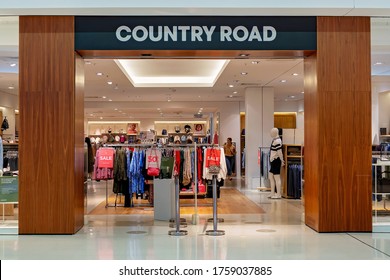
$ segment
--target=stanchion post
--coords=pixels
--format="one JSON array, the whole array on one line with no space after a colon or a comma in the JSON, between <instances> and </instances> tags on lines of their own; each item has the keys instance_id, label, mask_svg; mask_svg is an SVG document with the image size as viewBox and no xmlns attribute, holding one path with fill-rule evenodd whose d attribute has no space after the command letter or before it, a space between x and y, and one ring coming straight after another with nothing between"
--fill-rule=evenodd
<instances>
[{"instance_id":1,"label":"stanchion post","mask_svg":"<svg viewBox=\"0 0 390 280\"><path fill-rule=\"evenodd\" d=\"M169 235L176 236L183 236L188 234L188 231L184 230L180 230L180 197L179 180L178 176L175 176L175 205L176 223L176 230L172 230L168 232Z\"/></svg>"},{"instance_id":2,"label":"stanchion post","mask_svg":"<svg viewBox=\"0 0 390 280\"><path fill-rule=\"evenodd\" d=\"M208 230L206 231L206 235L215 236L220 236L225 234L225 231L223 230L218 230L217 227L217 221L218 223L217 214L217 192L216 175L213 175L212 182L213 180L213 230Z\"/></svg>"}]
</instances>

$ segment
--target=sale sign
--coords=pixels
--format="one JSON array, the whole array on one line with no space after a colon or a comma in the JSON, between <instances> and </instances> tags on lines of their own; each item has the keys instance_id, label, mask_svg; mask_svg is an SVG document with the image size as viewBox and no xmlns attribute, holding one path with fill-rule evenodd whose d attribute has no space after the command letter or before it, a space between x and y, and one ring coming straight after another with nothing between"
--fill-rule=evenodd
<instances>
[{"instance_id":1,"label":"sale sign","mask_svg":"<svg viewBox=\"0 0 390 280\"><path fill-rule=\"evenodd\" d=\"M98 161L98 168L113 168L114 164L114 149L101 149L99 150Z\"/></svg>"}]
</instances>

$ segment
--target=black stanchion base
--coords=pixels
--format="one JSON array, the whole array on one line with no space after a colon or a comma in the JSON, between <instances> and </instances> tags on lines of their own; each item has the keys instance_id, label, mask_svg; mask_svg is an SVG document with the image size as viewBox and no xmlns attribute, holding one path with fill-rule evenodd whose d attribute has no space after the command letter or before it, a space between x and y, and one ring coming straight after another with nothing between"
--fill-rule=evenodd
<instances>
[{"instance_id":1,"label":"black stanchion base","mask_svg":"<svg viewBox=\"0 0 390 280\"><path fill-rule=\"evenodd\" d=\"M224 222L224 218L217 218L217 222L221 223ZM214 220L213 218L210 218L206 221L211 222L215 221Z\"/></svg>"},{"instance_id":2,"label":"black stanchion base","mask_svg":"<svg viewBox=\"0 0 390 280\"><path fill-rule=\"evenodd\" d=\"M188 231L184 230L178 230L180 231L174 230L172 230L168 232L169 235L174 236L183 236L188 235Z\"/></svg>"},{"instance_id":3,"label":"black stanchion base","mask_svg":"<svg viewBox=\"0 0 390 280\"><path fill-rule=\"evenodd\" d=\"M213 236L220 236L225 235L225 231L223 230L207 230L206 233L206 235Z\"/></svg>"}]
</instances>

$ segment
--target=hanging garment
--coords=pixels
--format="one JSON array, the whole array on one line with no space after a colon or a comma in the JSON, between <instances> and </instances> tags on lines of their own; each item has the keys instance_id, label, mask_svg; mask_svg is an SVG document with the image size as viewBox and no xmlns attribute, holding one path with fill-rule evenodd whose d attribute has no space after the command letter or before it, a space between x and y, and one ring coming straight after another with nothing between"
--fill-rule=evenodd
<instances>
[{"instance_id":1,"label":"hanging garment","mask_svg":"<svg viewBox=\"0 0 390 280\"><path fill-rule=\"evenodd\" d=\"M209 168L210 160L214 160L211 157L211 149L218 149L219 151L219 160L220 170L218 174L217 175L217 180L220 181L223 179L226 179L227 171L226 161L223 149L221 148L208 148L204 151L203 172L203 178L206 179L211 180L214 174L210 174L209 172Z\"/></svg>"},{"instance_id":2,"label":"hanging garment","mask_svg":"<svg viewBox=\"0 0 390 280\"><path fill-rule=\"evenodd\" d=\"M144 162L145 152L141 150L141 151L135 149L133 153L133 156L130 165L131 190L132 193L144 194L144 178L143 174Z\"/></svg>"},{"instance_id":3,"label":"hanging garment","mask_svg":"<svg viewBox=\"0 0 390 280\"><path fill-rule=\"evenodd\" d=\"M113 177L114 164L115 156L115 150L111 148L99 148L96 153L96 159L95 163L94 176L96 180L105 180L112 179ZM108 152L112 153L112 159L110 158L109 160L111 164L107 165L108 162L106 154Z\"/></svg>"},{"instance_id":4,"label":"hanging garment","mask_svg":"<svg viewBox=\"0 0 390 280\"><path fill-rule=\"evenodd\" d=\"M298 164L289 164L288 166L287 191L287 195L292 198L299 199L301 196L301 181L302 165Z\"/></svg>"},{"instance_id":5,"label":"hanging garment","mask_svg":"<svg viewBox=\"0 0 390 280\"><path fill-rule=\"evenodd\" d=\"M3 131L8 129L9 128L9 124L7 118L5 117L2 123L1 130Z\"/></svg>"},{"instance_id":6,"label":"hanging garment","mask_svg":"<svg viewBox=\"0 0 390 280\"><path fill-rule=\"evenodd\" d=\"M161 165L161 156L162 158L161 150L156 148L146 149L146 160L145 167L147 171L149 176L159 176ZM153 172L154 172L155 170L156 174L150 173Z\"/></svg>"},{"instance_id":7,"label":"hanging garment","mask_svg":"<svg viewBox=\"0 0 390 280\"><path fill-rule=\"evenodd\" d=\"M187 148L182 152L184 153L183 168L183 180L182 182L185 187L190 185L192 180L191 167L191 155L190 150L191 149Z\"/></svg>"},{"instance_id":8,"label":"hanging garment","mask_svg":"<svg viewBox=\"0 0 390 280\"><path fill-rule=\"evenodd\" d=\"M120 193L124 194L129 192L128 191L127 164L126 151L121 149L120 149L116 151L116 154L114 164L114 173L113 192L116 193Z\"/></svg>"}]
</instances>

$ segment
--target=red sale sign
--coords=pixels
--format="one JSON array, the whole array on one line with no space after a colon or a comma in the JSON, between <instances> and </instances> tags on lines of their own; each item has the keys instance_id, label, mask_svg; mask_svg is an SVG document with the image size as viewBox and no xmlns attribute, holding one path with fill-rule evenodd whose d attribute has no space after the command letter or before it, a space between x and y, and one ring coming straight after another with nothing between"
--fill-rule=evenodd
<instances>
[{"instance_id":1,"label":"red sale sign","mask_svg":"<svg viewBox=\"0 0 390 280\"><path fill-rule=\"evenodd\" d=\"M98 164L98 168L113 168L114 162L114 150L112 149L101 149L100 151L99 149Z\"/></svg>"}]
</instances>

